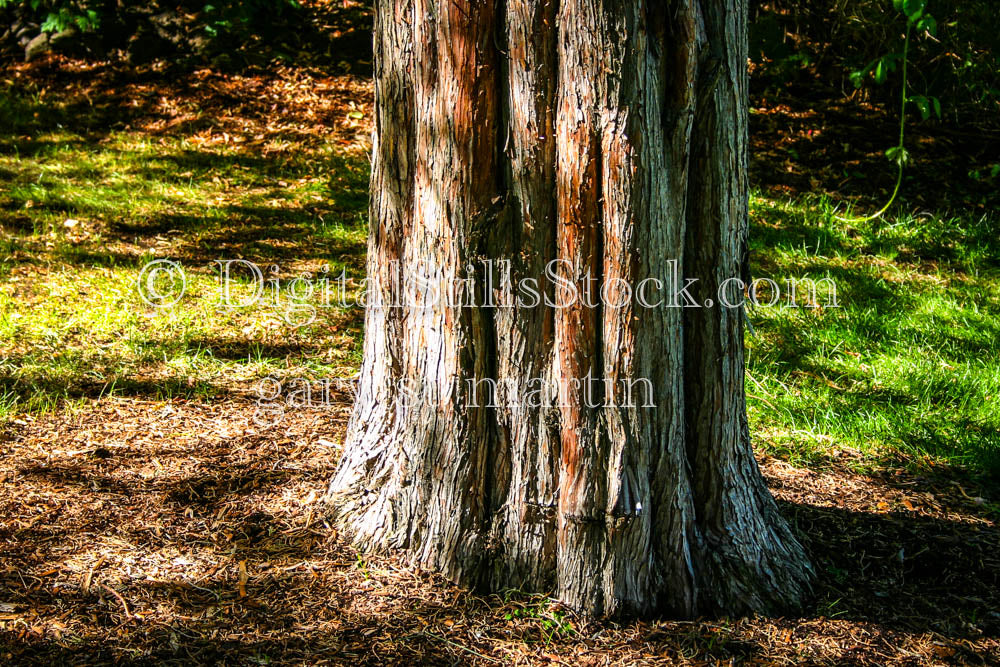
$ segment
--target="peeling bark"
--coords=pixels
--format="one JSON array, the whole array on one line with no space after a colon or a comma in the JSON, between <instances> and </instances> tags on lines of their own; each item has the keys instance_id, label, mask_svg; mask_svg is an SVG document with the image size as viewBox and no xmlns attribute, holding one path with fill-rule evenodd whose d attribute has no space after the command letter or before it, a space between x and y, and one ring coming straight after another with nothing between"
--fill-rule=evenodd
<instances>
[{"instance_id":1,"label":"peeling bark","mask_svg":"<svg viewBox=\"0 0 1000 667\"><path fill-rule=\"evenodd\" d=\"M667 4L629 0L385 0L376 8L376 106L365 345L361 381L343 457L327 496L334 523L364 549L405 548L415 563L475 588L553 591L567 604L595 616L772 612L798 605L809 590L811 567L767 490L753 457L745 415L742 309L642 307L634 289L648 279L670 286L676 273L698 279L698 295L715 295L725 279L743 275L747 240L746 0L675 0ZM573 286L582 292L608 286L594 301L558 307L520 302L523 284L534 284L540 299L562 305ZM625 390L648 380L655 408L638 403ZM455 286L451 306L435 288ZM431 280L415 283L398 278L415 274Z\"/></svg>"}]
</instances>

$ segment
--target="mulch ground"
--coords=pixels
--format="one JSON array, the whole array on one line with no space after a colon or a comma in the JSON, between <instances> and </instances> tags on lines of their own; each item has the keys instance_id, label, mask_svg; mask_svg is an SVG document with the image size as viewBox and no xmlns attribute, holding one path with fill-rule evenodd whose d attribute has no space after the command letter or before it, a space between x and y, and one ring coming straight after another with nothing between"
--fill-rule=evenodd
<instances>
[{"instance_id":1,"label":"mulch ground","mask_svg":"<svg viewBox=\"0 0 1000 667\"><path fill-rule=\"evenodd\" d=\"M846 99L839 92L818 86L751 95L750 136L750 162L751 184L769 195L790 197L807 194L824 194L839 202L851 202L864 211L876 211L888 201L897 179L897 168L884 155L899 139L899 106ZM930 210L939 215L966 213L977 217L1000 208L996 178L972 178L973 172L989 172L1000 153L1000 124L995 116L988 115L961 122L922 121L912 109L908 110L905 145L912 159L906 169L898 203L902 211L918 214Z\"/></svg>"},{"instance_id":2,"label":"mulch ground","mask_svg":"<svg viewBox=\"0 0 1000 667\"><path fill-rule=\"evenodd\" d=\"M513 614L539 601L519 596L480 596L461 591L436 576L411 569L396 556L359 556L324 523L318 501L333 471L348 410L347 404L289 413L272 429L257 426L250 401L208 403L114 398L95 402L70 413L16 420L3 429L0 446L0 662L74 664L122 662L260 664L279 662L382 664L664 664L727 661L776 664L999 664L1000 660L1000 537L995 516L975 485L952 470L921 477L898 470L877 478L850 473L850 454L824 471L798 469L776 459L761 461L769 483L813 555L819 576L815 602L800 618L709 619L696 621L592 625L572 616L573 631L553 632L543 626L544 617Z\"/></svg>"}]
</instances>

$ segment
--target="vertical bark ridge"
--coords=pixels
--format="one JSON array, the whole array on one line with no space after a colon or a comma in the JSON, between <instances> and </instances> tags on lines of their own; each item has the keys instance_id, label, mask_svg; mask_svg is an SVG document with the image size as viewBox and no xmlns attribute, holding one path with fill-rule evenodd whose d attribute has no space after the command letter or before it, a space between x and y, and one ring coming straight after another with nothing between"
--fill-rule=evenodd
<instances>
[{"instance_id":1,"label":"vertical bark ridge","mask_svg":"<svg viewBox=\"0 0 1000 667\"><path fill-rule=\"evenodd\" d=\"M427 74L416 79L413 96L421 102L414 124L417 152L415 183L417 205L413 229L409 231L406 263L415 274L428 274L434 286L460 284L459 304L451 306L437 302L428 307L403 309L407 320L402 346L409 354L406 376L416 382L418 399L408 420L411 431L403 435L404 457L409 466L397 507L408 545L420 563L469 585L479 578L485 548L486 480L491 477L489 454L495 432L490 423L490 407L469 401L467 380L486 377L492 364L483 334L489 325L481 309L465 305L474 303L476 288L459 279L467 277L476 258L475 240L492 205L497 180L494 145L497 112L495 80L498 56L494 46L493 3L479 3L474 7L451 1L418 0L414 43Z\"/></svg>"},{"instance_id":2,"label":"vertical bark ridge","mask_svg":"<svg viewBox=\"0 0 1000 667\"><path fill-rule=\"evenodd\" d=\"M643 182L646 141L653 138L645 135L638 118L643 114L639 88L632 81L647 46L639 17L642 4L601 6L609 35L602 56L605 71L599 79L601 118L601 174L602 269L594 302L601 321L600 354L595 361L594 375L604 380L603 407L599 409L603 437L607 439L603 468L608 491L604 509L605 535L608 556L602 574L606 613L649 614L655 602L655 566L651 535L651 506L649 475L649 443L640 431L640 413L648 408L632 404L633 399L646 400L640 387L639 396L631 396L630 382L637 378L638 364L649 350L639 348L635 327L639 316L630 291L639 275L637 268L643 251L636 246L638 236L657 222L641 203L649 195ZM646 82L654 89L661 84L655 78ZM672 397L665 393L655 399L670 402Z\"/></svg>"},{"instance_id":3,"label":"vertical bark ridge","mask_svg":"<svg viewBox=\"0 0 1000 667\"><path fill-rule=\"evenodd\" d=\"M579 298L593 278L600 275L604 261L600 249L602 229L600 193L601 131L599 109L605 73L605 39L607 32L599 3L592 0L563 0L558 17L558 78L556 130L557 192L556 231L561 283L557 289L555 321L556 368L561 424L558 511L557 594L571 606L592 608L598 615L605 612L604 564L606 557L605 520L605 481L601 472L606 463L607 439L599 429L599 411L587 407L588 387L580 383L593 376L593 361L600 358L600 326L597 309L583 304Z\"/></svg>"},{"instance_id":4,"label":"vertical bark ridge","mask_svg":"<svg viewBox=\"0 0 1000 667\"><path fill-rule=\"evenodd\" d=\"M330 492L355 540L362 545L400 547L410 550L416 562L466 584L476 584L485 555L489 484L496 432L489 407L469 401L467 380L489 376L494 352L485 341L492 324L482 309L462 306L476 302L476 289L464 281L476 256L474 239L481 233L495 193L496 54L492 6L480 12L459 3L416 0L412 4L393 6L393 13L382 16L375 48L382 62L379 86L386 114L412 100L412 113L387 119L396 135L378 137L380 151L390 151L392 142L413 146L413 164L403 173L387 173L393 166L381 164L375 169L373 213L397 244L392 251L404 280L379 280L375 290L386 293L386 303L423 304L413 307L370 309L368 325L377 342L366 347L366 360L361 392L378 407L355 411L347 440L362 443L339 469ZM395 187L413 192L408 206L382 198ZM440 291L442 285L458 285L458 305L447 305ZM388 350L396 372L382 381L383 354ZM399 401L401 380L409 400ZM395 337L380 340L378 328ZM382 249L376 241L374 255Z\"/></svg>"},{"instance_id":5,"label":"vertical bark ridge","mask_svg":"<svg viewBox=\"0 0 1000 667\"><path fill-rule=\"evenodd\" d=\"M802 549L781 517L753 458L745 407L743 333L745 311L720 307L709 309L693 309L686 313L685 325L688 452L693 466L694 496L704 548L699 558L706 607L717 609L778 611L798 604L807 592L812 571ZM743 249L748 232L747 131L745 107L748 88L746 66L746 3L741 0L729 6L714 0L701 0L707 41L699 68L699 92L690 153L691 177L685 274L698 278L702 290L714 297L726 279L743 276Z\"/></svg>"},{"instance_id":6,"label":"vertical bark ridge","mask_svg":"<svg viewBox=\"0 0 1000 667\"><path fill-rule=\"evenodd\" d=\"M630 41L626 71L634 73L623 84L628 93L629 135L636 137L637 153L634 160L635 217L638 222L633 247L635 270L630 283L637 286L650 279L670 286L674 272L667 260L681 261L685 226L687 177L686 162L693 107L693 58L695 19L691 0L685 0L668 10L654 2L636 9L636 36ZM646 445L643 451L646 490L643 505L647 518L653 573L647 584L655 593L647 596L647 604L683 617L697 613L697 582L691 554L698 540L685 449L684 415L682 313L677 308L639 308L633 313L636 359L632 377L650 379L656 391L656 409L635 409L634 418L638 424L635 440Z\"/></svg>"},{"instance_id":7,"label":"vertical bark ridge","mask_svg":"<svg viewBox=\"0 0 1000 667\"><path fill-rule=\"evenodd\" d=\"M396 24L397 20L409 26L414 21L413 0L395 0L383 11L376 13L374 36L375 69L374 76L375 95L386 102L375 106L371 186L378 196L372 198L367 259L368 301L365 318L364 353L355 411L350 421L346 441L355 445L346 449L331 485L331 502L361 545L387 544L387 523L382 517L389 510L390 495L376 490L392 487L400 449L398 434L403 423L392 399L399 381L403 378L403 351L397 343L402 337L401 318L391 316L386 308L398 294L394 269L403 256L403 230L410 227L414 208L413 176L417 159L412 130L415 110L410 74L414 60L411 33Z\"/></svg>"},{"instance_id":8,"label":"vertical bark ridge","mask_svg":"<svg viewBox=\"0 0 1000 667\"><path fill-rule=\"evenodd\" d=\"M477 231L474 253L484 273L478 303L485 326L482 337L486 344L485 354L488 365L485 376L489 384L486 396L490 447L486 455L491 467L486 476L486 504L483 529L488 541L486 559L478 578L478 588L490 589L496 577L491 564L505 562L502 542L497 537L503 517L499 510L505 503L510 490L512 459L509 427L501 419L498 399L500 374L500 313L496 307L510 297L504 285L511 268L493 262L503 262L515 247L511 242L512 225L509 210L512 188L511 160L508 152L511 140L511 113L509 50L506 37L507 0L496 0L492 40L498 55L494 80L496 107L495 137L493 147L496 185L490 209L480 222L482 228Z\"/></svg>"},{"instance_id":9,"label":"vertical bark ridge","mask_svg":"<svg viewBox=\"0 0 1000 667\"><path fill-rule=\"evenodd\" d=\"M498 302L507 305L496 310L497 364L497 425L508 443L510 473L503 502L498 505L498 519L492 534L497 551L490 586L494 588L511 587L529 590L552 590L555 584L557 473L559 450L558 418L553 419L552 365L554 330L553 312L540 303L526 308L511 307L521 299L530 304L533 299L552 298L553 290L545 277L544 268L555 256L555 162L554 103L556 83L556 14L558 3L553 0L506 0L500 20L506 35L506 92L509 132L501 149L508 160L509 182L503 219L491 256L510 263L509 280L499 282ZM516 289L525 281L533 281L536 297Z\"/></svg>"}]
</instances>

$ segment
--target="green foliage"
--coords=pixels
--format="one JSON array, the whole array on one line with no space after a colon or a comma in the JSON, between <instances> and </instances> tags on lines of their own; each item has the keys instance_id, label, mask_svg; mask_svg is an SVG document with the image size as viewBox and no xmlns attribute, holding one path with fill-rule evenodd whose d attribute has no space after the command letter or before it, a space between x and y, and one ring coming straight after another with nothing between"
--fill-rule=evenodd
<instances>
[{"instance_id":1,"label":"green foliage","mask_svg":"<svg viewBox=\"0 0 1000 667\"><path fill-rule=\"evenodd\" d=\"M995 164L987 171L977 169L970 171L969 176L974 180L978 181L982 180L995 181L1000 175L1000 164Z\"/></svg>"},{"instance_id":2,"label":"green foliage","mask_svg":"<svg viewBox=\"0 0 1000 667\"><path fill-rule=\"evenodd\" d=\"M885 154L888 159L901 167L905 166L910 160L909 154L903 146L897 145L887 150Z\"/></svg>"},{"instance_id":3,"label":"green foliage","mask_svg":"<svg viewBox=\"0 0 1000 667\"><path fill-rule=\"evenodd\" d=\"M936 97L927 97L922 95L908 96L907 101L917 106L921 114L923 120L929 119L933 113L936 117L940 119L942 115L941 108L941 101Z\"/></svg>"},{"instance_id":4,"label":"green foliage","mask_svg":"<svg viewBox=\"0 0 1000 667\"><path fill-rule=\"evenodd\" d=\"M86 32L98 30L103 24L132 25L129 16L179 10L185 16L193 17L190 28L202 31L211 38L232 38L243 39L267 30L275 19L286 18L290 12L300 9L299 0L217 0L211 4L191 1L177 5L135 2L108 3L99 0L0 0L0 9L16 10L23 16L41 24L41 30L45 32L58 32L74 27Z\"/></svg>"},{"instance_id":5,"label":"green foliage","mask_svg":"<svg viewBox=\"0 0 1000 667\"><path fill-rule=\"evenodd\" d=\"M929 117L932 103L940 118L940 102L934 97L932 101L923 95L908 96L907 67L913 25L924 20L925 0L894 0L894 5L907 19L903 48L901 53L887 55L878 60L874 68L876 82L883 83L886 79L884 63L890 58L888 62L894 64L898 58L901 65L901 89L900 127L898 144L886 151L886 157L897 165L898 172L895 187L887 203L875 213L863 218L837 218L843 222L859 222L880 218L896 200L902 185L904 167L909 160L909 155L904 146L905 135L906 108L908 103L915 103L920 109L925 120ZM860 72L852 76L858 86L863 76Z\"/></svg>"},{"instance_id":6,"label":"green foliage","mask_svg":"<svg viewBox=\"0 0 1000 667\"><path fill-rule=\"evenodd\" d=\"M915 22L924 13L926 6L926 0L893 0L893 5L896 10L904 14L911 22Z\"/></svg>"},{"instance_id":7,"label":"green foliage","mask_svg":"<svg viewBox=\"0 0 1000 667\"><path fill-rule=\"evenodd\" d=\"M264 20L289 11L300 9L298 0L250 0L242 2L227 0L223 0L200 6L199 19L202 28L207 35L214 38L222 36L243 37L260 29Z\"/></svg>"},{"instance_id":8,"label":"green foliage","mask_svg":"<svg viewBox=\"0 0 1000 667\"><path fill-rule=\"evenodd\" d=\"M884 85L890 78L890 74L895 73L900 66L906 67L912 31L932 37L936 34L937 24L933 16L926 13L926 0L893 0L893 7L905 17L907 22L903 48L901 50L883 54L868 63L865 67L850 72L849 79L856 88L862 88L869 76L878 85ZM941 118L941 102L936 96L922 95L906 96L903 103L911 103L919 108L923 120L929 119L933 113L937 118ZM906 86L907 82L903 81L901 85Z\"/></svg>"},{"instance_id":9,"label":"green foliage","mask_svg":"<svg viewBox=\"0 0 1000 667\"><path fill-rule=\"evenodd\" d=\"M14 0L0 0L0 10L21 5L23 9L30 10L31 15L41 21L41 31L55 33L74 27L86 32L95 30L99 27L101 20L100 11L102 7L101 3L70 0L29 0L19 3Z\"/></svg>"},{"instance_id":10,"label":"green foliage","mask_svg":"<svg viewBox=\"0 0 1000 667\"><path fill-rule=\"evenodd\" d=\"M506 603L515 605L513 609L504 615L504 619L510 622L538 627L541 633L542 641L547 645L555 639L567 637L576 634L576 630L566 614L554 606L549 600L542 598L532 598L523 603L517 603L511 600L515 591L508 591L506 598Z\"/></svg>"},{"instance_id":11,"label":"green foliage","mask_svg":"<svg viewBox=\"0 0 1000 667\"><path fill-rule=\"evenodd\" d=\"M59 32L74 26L84 31L95 30L99 24L99 17L97 12L92 9L65 7L59 7L56 11L50 12L41 26L42 32Z\"/></svg>"},{"instance_id":12,"label":"green foliage","mask_svg":"<svg viewBox=\"0 0 1000 667\"><path fill-rule=\"evenodd\" d=\"M782 85L809 80L835 84L843 79L871 100L895 101L904 35L900 28L902 15L913 34L910 57L912 86L920 95L911 101L927 119L937 118L942 105L954 116L1000 110L1000 33L996 29L996 0L842 0L835 3L804 0L765 0L759 3L751 24L751 56L754 61L756 85Z\"/></svg>"}]
</instances>

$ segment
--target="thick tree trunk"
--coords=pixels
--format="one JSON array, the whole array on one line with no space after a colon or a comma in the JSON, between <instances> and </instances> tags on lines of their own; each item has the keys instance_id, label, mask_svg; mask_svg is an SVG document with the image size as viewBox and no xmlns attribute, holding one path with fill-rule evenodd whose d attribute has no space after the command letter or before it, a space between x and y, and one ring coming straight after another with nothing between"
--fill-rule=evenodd
<instances>
[{"instance_id":1,"label":"thick tree trunk","mask_svg":"<svg viewBox=\"0 0 1000 667\"><path fill-rule=\"evenodd\" d=\"M780 516L752 458L743 387L743 310L724 307L716 297L723 282L747 271L745 0L509 0L382 0L376 20L376 123L365 349L358 398L329 498L335 523L363 548L403 548L419 563L468 586L555 592L565 603L594 615L774 611L798 604L808 591L811 570L803 551ZM699 280L692 292L706 308L681 308L685 300L672 297L678 275ZM653 309L639 304L638 285L657 278L646 299L667 298ZM529 286L535 285L544 303L534 305Z\"/></svg>"}]
</instances>

